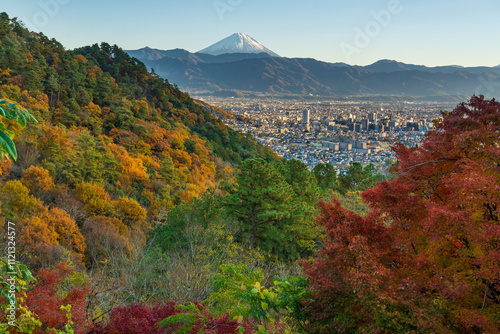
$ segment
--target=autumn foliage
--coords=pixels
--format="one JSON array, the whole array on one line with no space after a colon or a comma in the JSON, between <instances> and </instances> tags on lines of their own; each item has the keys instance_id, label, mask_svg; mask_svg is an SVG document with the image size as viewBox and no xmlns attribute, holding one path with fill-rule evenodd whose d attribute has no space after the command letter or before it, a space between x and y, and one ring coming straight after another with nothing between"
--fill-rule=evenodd
<instances>
[{"instance_id":1,"label":"autumn foliage","mask_svg":"<svg viewBox=\"0 0 500 334\"><path fill-rule=\"evenodd\" d=\"M314 301L307 306L313 319L312 327L318 332L336 332L367 331L372 333L393 332L476 333L498 333L500 329L500 200L500 103L473 96L469 103L463 103L444 117L435 130L428 133L421 146L410 148L399 145L395 147L398 160L394 179L381 182L363 194L373 210L365 219L341 208L338 203L320 205L322 209L318 222L327 228L328 236L325 247L313 264L305 267L315 293Z\"/></svg>"},{"instance_id":2,"label":"autumn foliage","mask_svg":"<svg viewBox=\"0 0 500 334\"><path fill-rule=\"evenodd\" d=\"M204 333L223 334L228 334L239 333L238 329L239 325L236 321L229 320L227 315L220 317L211 315L208 309L198 303L196 304L201 313L199 322L195 320L191 328L186 331L180 331L182 324L161 327L156 324L168 317L178 314L183 313L178 304L174 302L168 302L163 305L150 306L142 304L134 304L127 306L120 306L115 308L112 312L109 322L105 325L97 325L86 333L91 334L113 334L117 333L138 334L148 333L152 334L175 333L182 332L188 334ZM252 333L248 329L245 333Z\"/></svg>"},{"instance_id":3,"label":"autumn foliage","mask_svg":"<svg viewBox=\"0 0 500 334\"><path fill-rule=\"evenodd\" d=\"M278 160L275 155L249 138L231 130L173 85L149 72L145 66L118 47L103 43L68 52L58 41L27 30L19 20L0 12L0 100L3 107L0 122L14 142L9 140L8 150L17 149L17 161L0 158L0 222L11 221L18 223L23 261L33 270L54 265L69 255L79 265L97 265L116 250L129 252L132 237L139 236L144 244L150 229L160 217L176 205L200 196L223 178L229 178L228 169L248 157L265 156L270 160ZM19 112L32 114L38 122L28 122L6 119L4 111L19 105Z\"/></svg>"},{"instance_id":4,"label":"autumn foliage","mask_svg":"<svg viewBox=\"0 0 500 334\"><path fill-rule=\"evenodd\" d=\"M59 308L63 305L72 305L71 311L72 315L73 327L76 333L83 333L88 325L85 312L86 302L85 298L88 290L85 286L79 286L72 283L72 275L74 275L74 270L66 263L61 263L51 270L45 269L41 270L38 274L38 281L35 287L27 293L26 305L30 311L34 312L38 318L42 323L42 327L37 329L36 333L43 333L47 328L62 329L67 322L66 314Z\"/></svg>"},{"instance_id":5,"label":"autumn foliage","mask_svg":"<svg viewBox=\"0 0 500 334\"><path fill-rule=\"evenodd\" d=\"M351 164L346 174L337 177L332 165L319 165L311 172L304 164L293 160L282 162L270 150L256 143L249 134L236 133L212 116L208 107L203 108L175 86L147 71L146 66L116 46L103 43L68 51L54 39L27 30L19 21L0 12L0 100L15 101L39 120L22 125L0 117L1 123L15 141L17 160L0 160L0 223L6 233L15 221L17 259L28 266L38 281L26 275L18 297L25 323L37 333L51 331L85 333L235 333L240 331L264 333L265 328L296 328L300 333L500 333L500 103L475 96L443 116L419 147L394 146L398 162L392 169L392 179L383 181L373 165ZM277 303L269 289L252 282L242 286L229 276L226 290L217 290L220 298L212 303L207 298L214 290L214 279L228 262L263 270L262 283L284 293ZM242 314L215 315L214 310L227 302L237 309L258 310L246 318L260 319L258 327L246 324ZM314 224L318 200L332 193L339 198L328 203L319 202L319 227ZM298 285L276 279L292 271ZM0 245L5 249L9 240L4 232ZM295 260L303 259L304 278ZM183 307L170 299L192 302ZM366 204L360 205L359 193L373 186L362 194ZM14 141L3 148L12 152ZM160 329L158 321L169 325ZM194 325L186 331L182 324Z\"/></svg>"}]
</instances>

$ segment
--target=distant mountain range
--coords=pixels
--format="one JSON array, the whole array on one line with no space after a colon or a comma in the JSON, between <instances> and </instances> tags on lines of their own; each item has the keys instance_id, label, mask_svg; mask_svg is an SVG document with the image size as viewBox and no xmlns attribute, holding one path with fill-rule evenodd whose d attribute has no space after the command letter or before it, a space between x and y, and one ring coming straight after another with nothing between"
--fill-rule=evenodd
<instances>
[{"instance_id":1,"label":"distant mountain range","mask_svg":"<svg viewBox=\"0 0 500 334\"><path fill-rule=\"evenodd\" d=\"M309 94L325 96L365 95L389 95L423 97L468 96L476 93L488 96L500 96L500 65L495 67L473 67L449 66L430 67L407 64L391 60L382 60L367 66L354 66L343 63L328 63L309 58L284 58L265 47L246 34L233 34L227 38L194 54L183 49L161 50L147 48L125 51L130 55L144 62L148 68L153 68L157 74L182 88L192 92L213 92L230 90L263 93L286 94Z\"/></svg>"}]
</instances>

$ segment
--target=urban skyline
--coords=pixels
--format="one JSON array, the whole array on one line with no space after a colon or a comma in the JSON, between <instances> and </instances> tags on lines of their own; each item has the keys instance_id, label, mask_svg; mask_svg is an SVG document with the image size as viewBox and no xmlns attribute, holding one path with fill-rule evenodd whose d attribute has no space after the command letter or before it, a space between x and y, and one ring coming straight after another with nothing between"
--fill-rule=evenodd
<instances>
[{"instance_id":1,"label":"urban skyline","mask_svg":"<svg viewBox=\"0 0 500 334\"><path fill-rule=\"evenodd\" d=\"M415 102L339 101L326 99L307 101L300 100L265 98L237 98L199 97L205 102L232 112L236 117L223 118L224 123L236 130L251 134L259 142L265 145L284 158L302 160L311 170L316 165L321 163L333 165L337 172L344 173L352 162L358 162L364 165L371 163L381 172L386 172L388 164L397 159L391 147L397 143L402 143L408 146L420 145L425 133L433 127L433 121L441 117L441 111L453 108L454 103L424 102Z\"/></svg>"}]
</instances>

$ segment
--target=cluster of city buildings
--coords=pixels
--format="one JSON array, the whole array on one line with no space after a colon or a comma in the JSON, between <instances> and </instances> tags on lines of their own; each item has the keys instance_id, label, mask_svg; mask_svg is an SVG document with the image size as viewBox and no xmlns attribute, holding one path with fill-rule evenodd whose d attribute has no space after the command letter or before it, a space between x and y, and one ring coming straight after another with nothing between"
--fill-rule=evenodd
<instances>
[{"instance_id":1,"label":"cluster of city buildings","mask_svg":"<svg viewBox=\"0 0 500 334\"><path fill-rule=\"evenodd\" d=\"M251 133L257 141L269 147L279 155L289 159L299 159L311 168L320 163L332 164L338 172L344 172L351 162L372 163L382 171L396 159L391 147L398 142L412 147L419 144L427 131L433 128L433 121L441 117L441 111L452 109L455 105L429 102L383 102L357 101L297 101L268 99L204 98L204 101L243 116L251 121L243 121L236 119L227 119L223 121L235 130Z\"/></svg>"}]
</instances>

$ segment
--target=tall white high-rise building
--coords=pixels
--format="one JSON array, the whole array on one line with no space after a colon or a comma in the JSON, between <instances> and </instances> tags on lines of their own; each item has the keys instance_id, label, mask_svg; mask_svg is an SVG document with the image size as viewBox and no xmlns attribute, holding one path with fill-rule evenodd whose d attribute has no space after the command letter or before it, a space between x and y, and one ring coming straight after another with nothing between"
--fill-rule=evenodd
<instances>
[{"instance_id":1,"label":"tall white high-rise building","mask_svg":"<svg viewBox=\"0 0 500 334\"><path fill-rule=\"evenodd\" d=\"M304 109L306 110L303 110L303 123L305 124L309 124L310 122L310 111L308 109Z\"/></svg>"}]
</instances>

